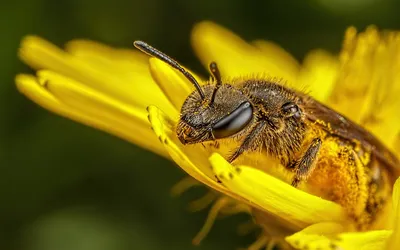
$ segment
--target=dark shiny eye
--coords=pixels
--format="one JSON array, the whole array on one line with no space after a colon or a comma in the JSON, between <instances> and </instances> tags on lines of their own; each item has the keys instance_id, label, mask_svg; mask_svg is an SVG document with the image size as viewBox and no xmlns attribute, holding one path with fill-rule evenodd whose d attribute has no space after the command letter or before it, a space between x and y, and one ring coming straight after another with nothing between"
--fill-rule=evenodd
<instances>
[{"instance_id":1,"label":"dark shiny eye","mask_svg":"<svg viewBox=\"0 0 400 250\"><path fill-rule=\"evenodd\" d=\"M251 104L248 102L244 102L235 110L230 114L223 118L215 124L212 128L212 133L214 138L218 139L228 137L237 133L241 130L251 121L253 114L253 110Z\"/></svg>"},{"instance_id":2,"label":"dark shiny eye","mask_svg":"<svg viewBox=\"0 0 400 250\"><path fill-rule=\"evenodd\" d=\"M300 118L301 116L301 112L299 108L296 104L292 102L289 102L282 105L282 111L285 116L289 117L293 116L297 118Z\"/></svg>"}]
</instances>

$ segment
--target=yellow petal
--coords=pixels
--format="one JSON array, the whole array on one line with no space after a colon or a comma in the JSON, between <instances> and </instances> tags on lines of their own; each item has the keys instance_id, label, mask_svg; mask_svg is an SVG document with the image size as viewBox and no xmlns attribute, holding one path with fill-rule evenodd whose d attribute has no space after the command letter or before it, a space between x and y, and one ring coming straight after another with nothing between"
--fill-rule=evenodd
<instances>
[{"instance_id":1,"label":"yellow petal","mask_svg":"<svg viewBox=\"0 0 400 250\"><path fill-rule=\"evenodd\" d=\"M391 236L392 232L391 230L379 230L377 231L372 231L356 233L346 233L340 234L334 242L339 248L344 249L365 250L369 250L386 249L387 239ZM394 248L397 249L399 248Z\"/></svg>"},{"instance_id":2,"label":"yellow petal","mask_svg":"<svg viewBox=\"0 0 400 250\"><path fill-rule=\"evenodd\" d=\"M126 74L130 71L134 74L134 73L139 74L148 74L148 56L138 51L131 49L114 48L94 41L86 40L72 40L65 45L65 50L67 52L75 57L79 58L86 62L91 64L92 66L96 66L97 64L106 69ZM131 69L134 69L133 73Z\"/></svg>"},{"instance_id":3,"label":"yellow petal","mask_svg":"<svg viewBox=\"0 0 400 250\"><path fill-rule=\"evenodd\" d=\"M49 110L58 114L89 126L97 128L139 145L161 155L166 156L166 152L157 142L157 140L150 130L149 125L139 126L136 121L128 123L128 119L122 116L118 117L118 113L111 115L107 114L107 110L111 109L106 105L94 107L91 102L80 102L79 104L79 94L75 95L78 99L67 100L78 104L74 106L69 105L52 93L50 93L46 87L53 87L58 84L62 84L61 88L68 88L72 81L54 73L45 71L40 74L40 80L33 76L27 75L18 75L16 78L16 83L19 90L28 97L40 105ZM139 119L134 117L132 119ZM87 112L91 110L93 112Z\"/></svg>"},{"instance_id":4,"label":"yellow petal","mask_svg":"<svg viewBox=\"0 0 400 250\"><path fill-rule=\"evenodd\" d=\"M162 106L169 115L176 115L176 110L169 102L160 90L153 80L148 69L148 63L140 52L131 53L128 57L126 52L122 52L108 48L108 53L102 53L107 50L106 47L87 42L77 42L69 45L69 49L72 54L66 52L58 48L52 44L38 37L28 36L22 41L19 53L21 59L31 66L37 69L47 69L76 80L92 88L108 95L123 102L140 107L144 109L150 104ZM122 55L118 60L114 59L117 55ZM92 49L87 51L90 44Z\"/></svg>"},{"instance_id":5,"label":"yellow petal","mask_svg":"<svg viewBox=\"0 0 400 250\"><path fill-rule=\"evenodd\" d=\"M305 249L303 250L310 249L308 250L317 249L323 250L325 249L330 250L335 249L332 241L332 237L339 233L343 232L344 228L341 224L337 223L327 222L318 223L305 228L301 231L287 237L285 239L290 245L296 249Z\"/></svg>"},{"instance_id":6,"label":"yellow petal","mask_svg":"<svg viewBox=\"0 0 400 250\"><path fill-rule=\"evenodd\" d=\"M278 78L282 78L293 83L296 76L290 69L296 67L291 59L287 61L288 66L286 67L281 59L277 62L276 60L283 51L276 46L276 51L271 49L270 53L275 53L270 57L266 56L264 52L260 49L247 43L239 37L228 30L211 22L203 22L196 25L193 30L191 40L196 53L206 68L211 61L216 61L221 71L222 77L227 78L249 76L266 76Z\"/></svg>"},{"instance_id":7,"label":"yellow petal","mask_svg":"<svg viewBox=\"0 0 400 250\"><path fill-rule=\"evenodd\" d=\"M390 239L388 245L388 250L393 250L397 249L400 245L400 179L399 177L394 185L393 196L392 201L393 199L393 205L394 215L393 222L394 227L393 230L393 234Z\"/></svg>"},{"instance_id":8,"label":"yellow petal","mask_svg":"<svg viewBox=\"0 0 400 250\"><path fill-rule=\"evenodd\" d=\"M400 99L398 98L400 91L400 74L398 69L400 68L400 32L379 32L376 28L371 26L366 29L366 31L358 34L354 27L349 28L346 33L344 44L340 57L340 72L332 95L328 103L337 110L363 126L376 135L380 139L390 148L394 150L394 145L396 137L399 131L400 116L397 114L400 109Z\"/></svg>"},{"instance_id":9,"label":"yellow petal","mask_svg":"<svg viewBox=\"0 0 400 250\"><path fill-rule=\"evenodd\" d=\"M217 190L222 191L221 186L217 184L215 180L211 178L212 174L211 171L205 171L199 169L193 162L193 158L188 157L182 146L176 143L176 139L174 135L172 121L169 120L161 110L154 106L150 106L148 109L149 115L149 120L154 131L160 142L163 144L173 160L185 171L190 175L199 181Z\"/></svg>"},{"instance_id":10,"label":"yellow petal","mask_svg":"<svg viewBox=\"0 0 400 250\"><path fill-rule=\"evenodd\" d=\"M180 110L181 107L186 98L193 90L193 85L179 72L167 64L155 58L152 58L149 60L150 64L150 69L153 77L156 82L165 95L177 110Z\"/></svg>"},{"instance_id":11,"label":"yellow petal","mask_svg":"<svg viewBox=\"0 0 400 250\"><path fill-rule=\"evenodd\" d=\"M322 102L326 102L332 91L335 85L338 72L338 59L326 52L321 50L317 50L307 54L302 67L299 74L298 81L298 89L304 88L305 92L306 92L314 98Z\"/></svg>"},{"instance_id":12,"label":"yellow petal","mask_svg":"<svg viewBox=\"0 0 400 250\"><path fill-rule=\"evenodd\" d=\"M185 146L180 143L175 135L174 126L173 127L174 122L169 119L161 110L153 106L148 107L149 115L149 120L155 133L160 141L165 147L172 159L186 172L191 176L211 188L235 199L241 201L259 209L262 210L262 208L231 191L219 183L218 183L214 173L211 169L211 167L207 160L208 153L199 147L193 146L196 148L189 146Z\"/></svg>"},{"instance_id":13,"label":"yellow petal","mask_svg":"<svg viewBox=\"0 0 400 250\"><path fill-rule=\"evenodd\" d=\"M38 82L37 78L31 75L23 74L18 74L15 79L18 90L22 93L30 98L38 104L54 112L60 113L64 115L71 111L58 100L42 86Z\"/></svg>"},{"instance_id":14,"label":"yellow petal","mask_svg":"<svg viewBox=\"0 0 400 250\"><path fill-rule=\"evenodd\" d=\"M98 113L99 116L105 118L109 116L116 120L120 119L122 123L134 125L136 128L140 126L145 127L147 122L146 116L146 112L133 106L127 105L104 94L85 86L81 83L51 71L42 70L38 72L38 76L41 82L45 84L47 89L55 96L64 103L72 107L87 111L89 113Z\"/></svg>"},{"instance_id":15,"label":"yellow petal","mask_svg":"<svg viewBox=\"0 0 400 250\"><path fill-rule=\"evenodd\" d=\"M167 108L166 112L171 115L175 110L179 110L180 106L175 108L173 112L167 110L171 107L170 103L166 104L166 97L168 98L160 87L166 88L171 87L176 90L174 82L168 82L169 85L164 85L157 83L158 87L154 84L155 82L150 78L154 77L154 71L151 72L151 61L157 59L151 58L150 61L150 70L149 67L149 57L140 51L128 49L116 49L96 42L84 40L76 40L69 42L66 46L66 50L70 53L96 68L98 68L107 73L114 76L124 82L129 83L133 83L129 91L134 95L138 105L146 107L150 105L162 106ZM164 65L167 70L172 71L171 67ZM192 86L182 86L189 89ZM186 80L185 85L190 85ZM182 82L181 77L178 79ZM170 101L174 99L171 97Z\"/></svg>"},{"instance_id":16,"label":"yellow petal","mask_svg":"<svg viewBox=\"0 0 400 250\"><path fill-rule=\"evenodd\" d=\"M315 249L326 250L338 249L349 250L372 250L385 249L386 243L392 232L389 230L367 231L369 232L341 233L344 229L342 225L335 223L319 223L310 226L304 229L303 230L285 238L285 239L290 245L296 249L311 250Z\"/></svg>"},{"instance_id":17,"label":"yellow petal","mask_svg":"<svg viewBox=\"0 0 400 250\"><path fill-rule=\"evenodd\" d=\"M257 169L246 166L234 167L228 163L225 159L218 154L213 154L210 159L213 169L215 173L226 187L232 192L248 200L283 220L292 225L298 228L303 228L309 225L320 222L329 221L340 222L346 220L346 213L340 206L334 203L309 194L293 187L288 184Z\"/></svg>"},{"instance_id":18,"label":"yellow petal","mask_svg":"<svg viewBox=\"0 0 400 250\"><path fill-rule=\"evenodd\" d=\"M286 72L291 75L297 75L300 69L300 67L299 63L291 54L275 43L271 41L261 40L256 40L252 42L254 46L260 49L260 52L264 54L264 57L268 58L268 59L276 65L276 67L280 68L285 69Z\"/></svg>"}]
</instances>

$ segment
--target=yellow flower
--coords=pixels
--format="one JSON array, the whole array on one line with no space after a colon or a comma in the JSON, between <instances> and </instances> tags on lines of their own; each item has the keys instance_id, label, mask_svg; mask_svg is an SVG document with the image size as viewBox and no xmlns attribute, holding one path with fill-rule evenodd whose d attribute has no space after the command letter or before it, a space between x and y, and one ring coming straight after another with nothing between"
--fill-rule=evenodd
<instances>
[{"instance_id":1,"label":"yellow flower","mask_svg":"<svg viewBox=\"0 0 400 250\"><path fill-rule=\"evenodd\" d=\"M240 165L231 166L220 154L232 147L229 141L218 150L211 146L195 145L185 146L180 143L175 133L175 129L181 107L185 99L194 89L185 77L158 59L148 57L137 51L111 48L91 41L73 41L68 43L64 51L37 37L26 37L21 43L20 58L38 71L36 76L21 74L15 78L20 91L43 107L68 118L108 132L173 160L194 179L217 191L219 195L212 194L192 205L194 210L216 199L204 228L193 242L198 243L208 231L219 212L228 213L244 212L251 213L255 223L263 229L259 239L248 249L258 249L278 242L283 248L290 247L298 249L395 249L400 243L399 179L394 186L393 199L380 213L378 222L367 231L358 233L343 206L293 187L282 180L287 180L282 167L260 154L246 154L240 161ZM257 77L274 79L296 90L305 91L318 100L351 118L371 131L391 150L398 153L400 148L400 98L396 97L400 94L400 34L395 32L380 33L373 27L358 35L354 28L347 29L342 51L338 57L320 50L312 51L301 65L284 50L269 41L258 41L247 43L226 29L209 22L202 22L195 27L192 36L192 42L198 56L206 67L212 60L218 63L222 76L227 80L238 77ZM192 179L181 183L173 189L178 193L194 184ZM206 83L200 77L194 76L199 82Z\"/></svg>"}]
</instances>

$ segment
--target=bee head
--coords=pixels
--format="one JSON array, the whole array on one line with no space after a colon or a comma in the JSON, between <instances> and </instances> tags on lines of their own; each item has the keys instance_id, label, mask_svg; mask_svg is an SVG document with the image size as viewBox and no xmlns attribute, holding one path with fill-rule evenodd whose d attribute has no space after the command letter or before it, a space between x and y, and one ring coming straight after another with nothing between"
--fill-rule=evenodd
<instances>
[{"instance_id":1,"label":"bee head","mask_svg":"<svg viewBox=\"0 0 400 250\"><path fill-rule=\"evenodd\" d=\"M179 71L194 85L196 89L186 100L181 110L181 117L177 127L177 136L183 144L189 144L228 137L232 136L238 133L249 124L253 117L253 107L245 95L240 91L229 84L222 84L220 73L216 63L212 62L209 68L216 84L211 84L201 87L195 78L174 60L162 52L141 41L135 41L134 44L140 50L163 61Z\"/></svg>"},{"instance_id":2,"label":"bee head","mask_svg":"<svg viewBox=\"0 0 400 250\"><path fill-rule=\"evenodd\" d=\"M212 62L209 67L211 73L214 79L215 83L206 85L201 88L203 95L197 91L188 96L183 105L181 111L181 117L177 129L177 133L178 137L183 144L189 144L229 137L240 133L253 119L253 108L247 97L241 91L229 84L222 84L221 76L216 63Z\"/></svg>"},{"instance_id":3,"label":"bee head","mask_svg":"<svg viewBox=\"0 0 400 250\"><path fill-rule=\"evenodd\" d=\"M179 138L183 144L190 144L233 136L239 133L252 121L253 115L253 108L245 95L240 91L229 84L218 84L218 81L216 85L206 85L202 88L205 94L205 99L201 99L200 95L196 91L189 95L182 107L180 120L176 131Z\"/></svg>"}]
</instances>

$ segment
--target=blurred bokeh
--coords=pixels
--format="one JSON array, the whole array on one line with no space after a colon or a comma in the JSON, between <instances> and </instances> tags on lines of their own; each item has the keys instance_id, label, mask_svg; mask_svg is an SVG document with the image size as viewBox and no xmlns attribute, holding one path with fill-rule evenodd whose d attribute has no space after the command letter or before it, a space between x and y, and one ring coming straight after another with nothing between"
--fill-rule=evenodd
<instances>
[{"instance_id":1,"label":"blurred bokeh","mask_svg":"<svg viewBox=\"0 0 400 250\"><path fill-rule=\"evenodd\" d=\"M14 84L14 76L20 72L33 72L17 59L17 51L21 38L28 34L39 35L61 46L67 41L77 38L88 38L114 46L131 48L133 39L142 39L158 47L198 72L206 74L194 56L189 44L190 29L197 21L212 20L230 29L248 40L259 38L275 41L292 53L300 60L310 49L323 48L334 53L339 52L344 29L351 24L361 29L370 24L389 29L400 29L399 1L392 0L382 1L377 0L337 1L324 0L304 1L292 0L270 1L222 0L185 1L181 0L168 1L160 0L82 0L55 1L49 0L15 0L0 3L0 68L0 236L0 249L15 250L110 250L143 249L233 249L250 244L254 236L238 237L235 226L250 219L245 215L226 218L218 221L210 234L199 247L192 246L191 240L201 227L207 214L207 210L192 214L187 211L187 203L203 194L205 190L199 187L178 198L171 198L169 191L171 186L186 175L173 164L151 153L114 137L54 115L39 107L18 93Z\"/></svg>"}]
</instances>

